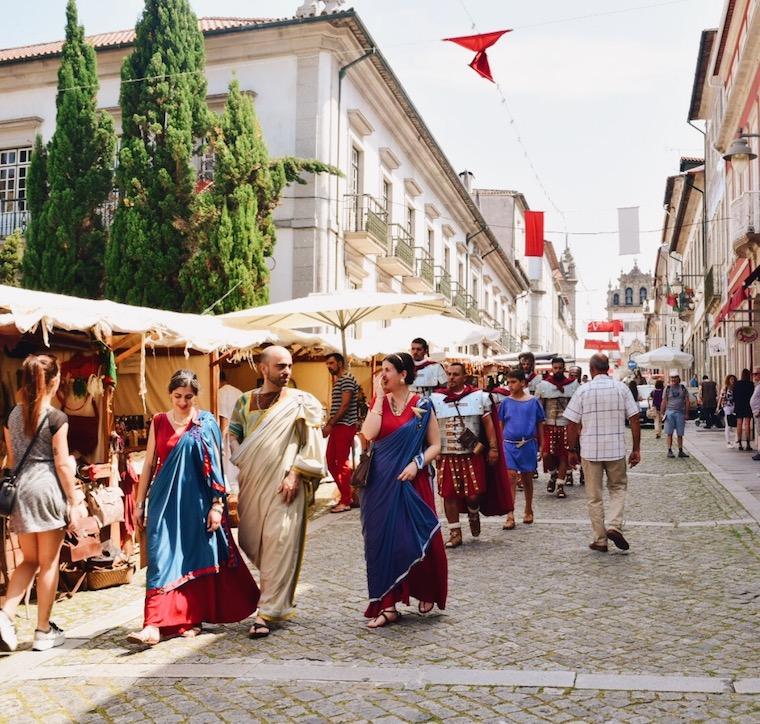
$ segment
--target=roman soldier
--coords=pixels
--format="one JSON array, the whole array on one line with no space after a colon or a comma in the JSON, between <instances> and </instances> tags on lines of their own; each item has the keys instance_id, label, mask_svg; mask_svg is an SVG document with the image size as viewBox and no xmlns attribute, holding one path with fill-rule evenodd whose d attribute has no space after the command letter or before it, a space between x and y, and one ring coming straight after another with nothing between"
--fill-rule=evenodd
<instances>
[{"instance_id":1,"label":"roman soldier","mask_svg":"<svg viewBox=\"0 0 760 724\"><path fill-rule=\"evenodd\" d=\"M410 353L415 363L416 375L414 383L410 386L411 390L427 397L436 389L447 384L447 374L443 367L440 363L429 359L429 346L426 340L422 338L416 338L411 342Z\"/></svg>"}]
</instances>

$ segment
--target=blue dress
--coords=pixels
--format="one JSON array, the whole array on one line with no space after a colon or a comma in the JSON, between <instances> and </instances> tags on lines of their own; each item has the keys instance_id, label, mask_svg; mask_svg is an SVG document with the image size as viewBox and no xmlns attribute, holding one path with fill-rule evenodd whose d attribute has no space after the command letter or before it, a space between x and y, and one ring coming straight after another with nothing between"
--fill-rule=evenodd
<instances>
[{"instance_id":1,"label":"blue dress","mask_svg":"<svg viewBox=\"0 0 760 724\"><path fill-rule=\"evenodd\" d=\"M518 472L534 472L537 468L537 460L538 450L537 433L538 424L545 419L544 410L539 400L535 397L522 401L517 401L508 396L502 402L499 409L499 416L503 426L503 441L506 460L508 469Z\"/></svg>"}]
</instances>

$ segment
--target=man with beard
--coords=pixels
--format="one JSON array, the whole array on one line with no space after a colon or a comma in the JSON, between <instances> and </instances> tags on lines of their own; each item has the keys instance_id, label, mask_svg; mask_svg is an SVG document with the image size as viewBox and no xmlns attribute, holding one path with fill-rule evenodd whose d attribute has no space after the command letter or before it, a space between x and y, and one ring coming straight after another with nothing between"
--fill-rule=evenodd
<instances>
[{"instance_id":1,"label":"man with beard","mask_svg":"<svg viewBox=\"0 0 760 724\"><path fill-rule=\"evenodd\" d=\"M286 348L272 345L263 351L259 366L264 385L242 395L235 406L230 422L232 461L239 469L239 545L260 572L261 595L257 615L249 634L253 639L269 635L271 624L288 620L294 613L294 597L304 550L307 508L315 489L325 472L321 403L308 392L287 387L292 371L292 357Z\"/></svg>"},{"instance_id":2,"label":"man with beard","mask_svg":"<svg viewBox=\"0 0 760 724\"><path fill-rule=\"evenodd\" d=\"M495 465L499 459L497 437L490 414L491 404L489 397L479 389L465 384L465 369L463 364L456 362L449 364L447 371L448 384L446 388L441 388L430 395L439 424L441 437L441 454L437 461L438 481L438 492L444 501L444 508L451 535L445 547L454 548L462 544L460 513L467 512L472 536L477 537L480 533L480 501L486 490L487 480L485 464ZM487 452L480 441L481 431L485 432L488 446Z\"/></svg>"},{"instance_id":3,"label":"man with beard","mask_svg":"<svg viewBox=\"0 0 760 724\"><path fill-rule=\"evenodd\" d=\"M411 342L410 353L415 364L416 374L415 381L409 388L427 398L436 389L447 384L447 374L441 364L429 359L429 346L426 340L422 338L416 338Z\"/></svg>"},{"instance_id":4,"label":"man with beard","mask_svg":"<svg viewBox=\"0 0 760 724\"><path fill-rule=\"evenodd\" d=\"M574 377L566 376L564 359L555 356L552 360L552 372L543 379L536 388L536 397L540 398L545 413L544 436L542 447L544 471L551 473L547 489L548 494L556 492L557 498L565 498L564 484L568 468L568 453L566 432L567 420L563 414L571 397L578 387L578 381Z\"/></svg>"}]
</instances>

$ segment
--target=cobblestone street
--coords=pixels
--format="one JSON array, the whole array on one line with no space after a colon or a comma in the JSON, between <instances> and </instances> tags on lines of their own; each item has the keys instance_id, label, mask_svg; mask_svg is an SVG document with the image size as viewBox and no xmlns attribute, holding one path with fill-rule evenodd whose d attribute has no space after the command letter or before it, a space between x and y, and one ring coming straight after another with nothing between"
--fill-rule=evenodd
<instances>
[{"instance_id":1,"label":"cobblestone street","mask_svg":"<svg viewBox=\"0 0 760 724\"><path fill-rule=\"evenodd\" d=\"M631 552L592 553L583 487L569 487L567 500L547 496L543 475L536 488L536 524L503 532L500 519L484 519L482 536L449 553L449 607L426 620L408 608L400 624L372 633L364 627L365 586L359 513L319 517L311 526L300 586L298 618L262 641L249 641L245 624L215 627L196 639L176 639L142 652L125 644L125 633L141 624L143 574L131 586L82 594L56 607L55 618L70 635L66 647L37 655L28 650L33 625L21 617L19 631L24 650L0 661L4 690L0 697L0 718L4 721L440 721L633 721L725 720L753 722L760 720L760 530L754 519L697 460L666 460L664 444L645 431L643 461L630 475L626 530Z\"/></svg>"}]
</instances>

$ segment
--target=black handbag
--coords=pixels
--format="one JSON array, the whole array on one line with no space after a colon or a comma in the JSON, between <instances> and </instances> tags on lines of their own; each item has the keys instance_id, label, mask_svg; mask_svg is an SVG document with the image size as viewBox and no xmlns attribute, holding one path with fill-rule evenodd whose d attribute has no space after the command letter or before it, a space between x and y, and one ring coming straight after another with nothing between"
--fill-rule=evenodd
<instances>
[{"instance_id":1,"label":"black handbag","mask_svg":"<svg viewBox=\"0 0 760 724\"><path fill-rule=\"evenodd\" d=\"M9 518L15 506L17 495L17 477L27 459L30 452L41 431L41 430L49 415L49 410L43 417L21 460L13 471L8 471L0 480L0 517Z\"/></svg>"},{"instance_id":2,"label":"black handbag","mask_svg":"<svg viewBox=\"0 0 760 724\"><path fill-rule=\"evenodd\" d=\"M362 452L359 461L354 470L351 479L351 486L354 488L361 488L366 487L368 481L373 452L371 444L368 450Z\"/></svg>"}]
</instances>

